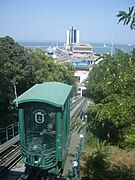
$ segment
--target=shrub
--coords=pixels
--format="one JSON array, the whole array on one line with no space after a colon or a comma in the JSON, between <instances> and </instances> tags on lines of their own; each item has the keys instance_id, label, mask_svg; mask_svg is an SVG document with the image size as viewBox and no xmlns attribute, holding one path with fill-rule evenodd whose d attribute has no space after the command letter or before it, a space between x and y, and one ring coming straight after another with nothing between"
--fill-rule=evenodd
<instances>
[{"instance_id":1,"label":"shrub","mask_svg":"<svg viewBox=\"0 0 135 180\"><path fill-rule=\"evenodd\" d=\"M90 134L89 133L88 144L89 145L91 144L90 150L90 154L85 156L86 160L85 158L86 161L85 168L84 172L88 178L93 179L98 178L96 177L100 177L101 172L108 167L109 163L108 158L109 150L109 146L106 146L106 141L102 141L104 142L97 140L99 139L92 138L94 137Z\"/></svg>"},{"instance_id":2,"label":"shrub","mask_svg":"<svg viewBox=\"0 0 135 180\"><path fill-rule=\"evenodd\" d=\"M124 135L123 141L118 145L122 148L135 148L135 127L131 127L131 128L127 130L123 133Z\"/></svg>"}]
</instances>

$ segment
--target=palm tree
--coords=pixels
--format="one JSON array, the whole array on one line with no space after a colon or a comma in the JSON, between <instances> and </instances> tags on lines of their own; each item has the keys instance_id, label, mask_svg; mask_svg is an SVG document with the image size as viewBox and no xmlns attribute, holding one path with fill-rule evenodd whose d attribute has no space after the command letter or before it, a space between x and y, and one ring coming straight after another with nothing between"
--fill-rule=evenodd
<instances>
[{"instance_id":1,"label":"palm tree","mask_svg":"<svg viewBox=\"0 0 135 180\"><path fill-rule=\"evenodd\" d=\"M130 28L133 30L135 30L135 12L134 7L129 7L129 12L127 13L124 11L119 11L119 14L117 16L119 19L118 23L122 21L123 21L123 25L128 25L130 22Z\"/></svg>"}]
</instances>

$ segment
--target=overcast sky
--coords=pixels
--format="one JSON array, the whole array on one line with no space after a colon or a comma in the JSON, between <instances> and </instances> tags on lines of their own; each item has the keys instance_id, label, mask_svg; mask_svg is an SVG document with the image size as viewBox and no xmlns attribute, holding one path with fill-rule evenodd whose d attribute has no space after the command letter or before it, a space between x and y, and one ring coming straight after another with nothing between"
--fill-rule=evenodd
<instances>
[{"instance_id":1,"label":"overcast sky","mask_svg":"<svg viewBox=\"0 0 135 180\"><path fill-rule=\"evenodd\" d=\"M12 37L17 41L19 40L38 41L65 41L66 33L66 29L73 25L76 28L80 28L81 38L81 42L100 42L105 43L113 41L115 43L130 43L135 44L135 30L130 30L129 26L123 26L122 23L118 24L117 25L118 19L116 16L118 14L119 10L123 10L127 11L129 6L135 6L135 0L0 0L0 36L4 36L8 35Z\"/></svg>"}]
</instances>

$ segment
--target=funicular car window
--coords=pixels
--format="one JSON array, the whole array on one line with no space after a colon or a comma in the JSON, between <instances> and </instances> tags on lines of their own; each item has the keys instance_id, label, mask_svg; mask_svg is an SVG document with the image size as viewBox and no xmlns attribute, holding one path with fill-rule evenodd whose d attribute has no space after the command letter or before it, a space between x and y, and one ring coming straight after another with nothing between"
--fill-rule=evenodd
<instances>
[{"instance_id":1,"label":"funicular car window","mask_svg":"<svg viewBox=\"0 0 135 180\"><path fill-rule=\"evenodd\" d=\"M33 147L33 144L40 144L38 145L43 146L46 148L50 148L54 146L55 146L56 128L55 118L56 114L54 111L54 108L48 105L46 105L42 103L33 103L25 105L24 114L25 123L26 135L26 143L27 145L31 143Z\"/></svg>"}]
</instances>

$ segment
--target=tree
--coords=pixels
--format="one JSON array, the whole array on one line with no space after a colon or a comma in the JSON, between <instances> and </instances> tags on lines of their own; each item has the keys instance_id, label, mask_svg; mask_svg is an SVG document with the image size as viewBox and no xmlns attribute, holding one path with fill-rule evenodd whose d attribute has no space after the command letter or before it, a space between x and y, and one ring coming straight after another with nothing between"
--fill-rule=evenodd
<instances>
[{"instance_id":1,"label":"tree","mask_svg":"<svg viewBox=\"0 0 135 180\"><path fill-rule=\"evenodd\" d=\"M37 83L41 83L47 81L57 81L72 85L75 83L74 73L75 71L73 67L68 63L61 63L55 62L53 58L45 54L45 51L44 51L40 49L35 49L30 52L31 59L32 59L30 63L33 68L33 69L35 76L35 82Z\"/></svg>"},{"instance_id":2,"label":"tree","mask_svg":"<svg viewBox=\"0 0 135 180\"><path fill-rule=\"evenodd\" d=\"M117 52L113 57L109 56L105 56L104 61L93 69L90 73L87 85L87 89L90 97L93 101L92 107L89 107L88 113L90 118L90 122L92 129L93 133L101 139L103 140L107 140L111 142L118 142L123 139L123 133L128 127L132 127L135 123L134 112L135 114L135 85L134 87L135 81L135 60L134 62L135 56L135 49L132 53L128 54L118 49Z\"/></svg>"},{"instance_id":3,"label":"tree","mask_svg":"<svg viewBox=\"0 0 135 180\"><path fill-rule=\"evenodd\" d=\"M30 71L29 62L30 60L28 52L21 46L16 43L11 37L7 36L3 38L0 38L0 60L1 64L0 68L1 80L1 85L0 89L2 94L1 93L1 97L0 97L2 101L7 100L5 99L10 100L14 98L14 92L13 85L16 84L17 86L18 91L18 95L25 91L27 89L32 85L28 83L30 78L32 78L29 75ZM24 85L25 83L25 87Z\"/></svg>"},{"instance_id":4,"label":"tree","mask_svg":"<svg viewBox=\"0 0 135 180\"><path fill-rule=\"evenodd\" d=\"M127 25L130 24L130 28L133 30L135 30L135 14L134 7L129 7L129 12L127 13L124 11L119 11L119 14L117 16L119 19L118 23L122 21L123 21L123 25Z\"/></svg>"},{"instance_id":5,"label":"tree","mask_svg":"<svg viewBox=\"0 0 135 180\"><path fill-rule=\"evenodd\" d=\"M41 83L49 81L56 81L63 82L67 84L74 85L75 87L74 69L73 67L66 63L56 63L52 57L46 55L45 51L38 49L32 50L30 51L21 46L17 43L11 38L12 37L7 36L3 38L0 38L0 118L1 122L5 122L4 125L10 124L11 123L15 121L13 120L17 120L16 116L17 115L13 113L11 104L9 103L15 98L14 95L14 89L13 85L16 85L17 89L17 95L20 95L32 86L37 83Z\"/></svg>"},{"instance_id":6,"label":"tree","mask_svg":"<svg viewBox=\"0 0 135 180\"><path fill-rule=\"evenodd\" d=\"M0 118L1 122L4 121L4 125L6 125L11 122L13 122L17 120L15 115L14 117L14 113L11 113L12 109L10 102L13 100L14 96L14 89L13 85L17 85L17 91L18 95L19 95L25 91L33 85L31 79L30 75L31 69L29 65L30 57L29 58L29 53L21 46L16 43L11 37L7 36L3 38L0 38L0 86L0 105L1 109L0 114Z\"/></svg>"}]
</instances>

